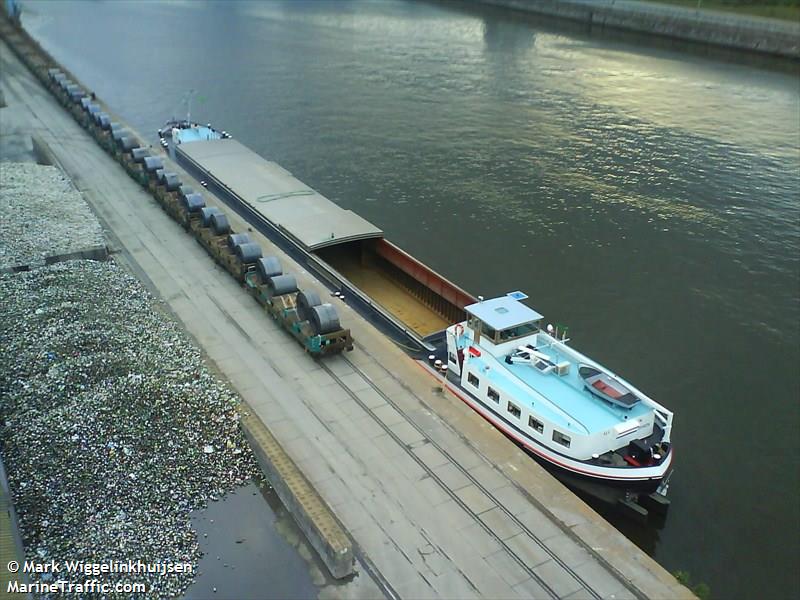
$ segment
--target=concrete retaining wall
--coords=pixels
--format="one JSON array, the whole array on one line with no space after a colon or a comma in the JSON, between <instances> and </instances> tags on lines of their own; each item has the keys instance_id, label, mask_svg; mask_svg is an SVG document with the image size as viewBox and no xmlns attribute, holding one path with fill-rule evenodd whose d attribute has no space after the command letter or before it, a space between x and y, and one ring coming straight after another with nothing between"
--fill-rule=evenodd
<instances>
[{"instance_id":1,"label":"concrete retaining wall","mask_svg":"<svg viewBox=\"0 0 800 600\"><path fill-rule=\"evenodd\" d=\"M260 420L252 414L252 410L245 409L242 416L241 425L262 470L283 503L329 570L333 577L340 578L346 577L354 573L354 554L352 544L331 511L302 473Z\"/></svg>"},{"instance_id":2,"label":"concrete retaining wall","mask_svg":"<svg viewBox=\"0 0 800 600\"><path fill-rule=\"evenodd\" d=\"M616 28L748 51L800 59L800 25L796 23L708 11L700 11L678 7L625 0L474 0L482 3L582 22L591 26Z\"/></svg>"}]
</instances>

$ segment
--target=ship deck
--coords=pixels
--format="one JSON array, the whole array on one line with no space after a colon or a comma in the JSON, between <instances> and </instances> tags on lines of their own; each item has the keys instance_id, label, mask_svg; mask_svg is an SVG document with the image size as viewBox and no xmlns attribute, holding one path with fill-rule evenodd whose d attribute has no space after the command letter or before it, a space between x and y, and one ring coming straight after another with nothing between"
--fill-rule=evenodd
<instances>
[{"instance_id":1,"label":"ship deck","mask_svg":"<svg viewBox=\"0 0 800 600\"><path fill-rule=\"evenodd\" d=\"M199 141L204 141L220 139L220 134L213 130L203 126L198 127L194 127L182 129L179 132L180 143L187 143Z\"/></svg>"},{"instance_id":2,"label":"ship deck","mask_svg":"<svg viewBox=\"0 0 800 600\"><path fill-rule=\"evenodd\" d=\"M543 416L555 424L579 434L592 434L605 431L621 423L639 418L650 413L652 409L641 401L628 410L606 402L587 391L579 375L577 362L563 352L555 349L542 347L542 351L549 355L555 363L570 362L569 374L561 377L554 372L543 373L531 365L522 363L508 364L501 359L495 362L486 375L499 392L506 391L506 395L524 403L528 409ZM479 361L483 366L488 364L482 358L471 358L470 361ZM531 390L545 398L544 402L532 395Z\"/></svg>"}]
</instances>

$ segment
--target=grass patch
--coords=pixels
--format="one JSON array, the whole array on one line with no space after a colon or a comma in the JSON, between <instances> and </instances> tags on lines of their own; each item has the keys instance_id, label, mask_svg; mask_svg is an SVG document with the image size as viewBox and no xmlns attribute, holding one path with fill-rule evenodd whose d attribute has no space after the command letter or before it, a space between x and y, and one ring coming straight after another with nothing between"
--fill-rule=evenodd
<instances>
[{"instance_id":1,"label":"grass patch","mask_svg":"<svg viewBox=\"0 0 800 600\"><path fill-rule=\"evenodd\" d=\"M690 572L679 570L673 573L673 575L678 581L680 583L691 590L700 600L711 600L711 593L710 588L707 584L703 583L692 584Z\"/></svg>"}]
</instances>

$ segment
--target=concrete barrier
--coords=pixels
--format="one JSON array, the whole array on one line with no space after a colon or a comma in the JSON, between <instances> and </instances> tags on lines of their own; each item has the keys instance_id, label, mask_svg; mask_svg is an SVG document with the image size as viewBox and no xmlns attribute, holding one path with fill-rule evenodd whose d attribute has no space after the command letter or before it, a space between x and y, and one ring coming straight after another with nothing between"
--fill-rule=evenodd
<instances>
[{"instance_id":1,"label":"concrete barrier","mask_svg":"<svg viewBox=\"0 0 800 600\"><path fill-rule=\"evenodd\" d=\"M705 10L695 10L688 8L627 0L474 0L480 3L582 22L594 27L607 27L645 33L765 54L800 59L800 25L792 22Z\"/></svg>"},{"instance_id":2,"label":"concrete barrier","mask_svg":"<svg viewBox=\"0 0 800 600\"><path fill-rule=\"evenodd\" d=\"M59 254L47 256L40 260L30 261L26 263L0 268L0 273L14 273L28 271L41 267L71 260L85 260L104 261L108 259L109 254L106 246L99 246L65 254Z\"/></svg>"},{"instance_id":3,"label":"concrete barrier","mask_svg":"<svg viewBox=\"0 0 800 600\"><path fill-rule=\"evenodd\" d=\"M333 577L338 579L346 577L354 573L354 554L351 542L327 505L258 417L248 407L243 407L241 425L262 470L283 503L329 570Z\"/></svg>"},{"instance_id":4,"label":"concrete barrier","mask_svg":"<svg viewBox=\"0 0 800 600\"><path fill-rule=\"evenodd\" d=\"M38 134L33 134L31 137L33 152L37 160L37 164L52 166L57 165L57 162L51 150Z\"/></svg>"}]
</instances>

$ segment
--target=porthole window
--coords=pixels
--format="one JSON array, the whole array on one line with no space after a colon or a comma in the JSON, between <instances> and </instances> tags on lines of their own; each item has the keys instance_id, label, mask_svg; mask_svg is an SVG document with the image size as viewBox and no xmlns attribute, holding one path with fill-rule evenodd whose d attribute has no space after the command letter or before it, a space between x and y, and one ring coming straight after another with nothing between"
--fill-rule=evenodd
<instances>
[{"instance_id":1,"label":"porthole window","mask_svg":"<svg viewBox=\"0 0 800 600\"><path fill-rule=\"evenodd\" d=\"M507 408L509 413L518 418L521 416L521 409L512 403L510 401Z\"/></svg>"},{"instance_id":2,"label":"porthole window","mask_svg":"<svg viewBox=\"0 0 800 600\"><path fill-rule=\"evenodd\" d=\"M475 387L479 387L479 379L474 374L470 373L469 372L467 380L468 380L469 385L470 384Z\"/></svg>"},{"instance_id":3,"label":"porthole window","mask_svg":"<svg viewBox=\"0 0 800 600\"><path fill-rule=\"evenodd\" d=\"M489 387L488 390L487 394L489 398L490 399L499 404L500 398L499 393L491 387Z\"/></svg>"}]
</instances>

